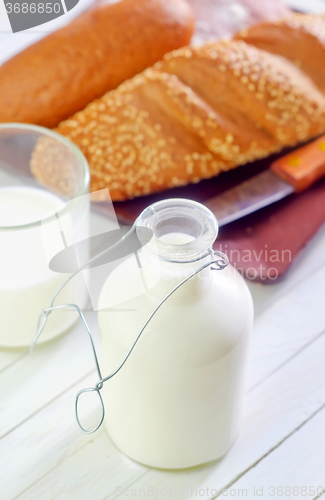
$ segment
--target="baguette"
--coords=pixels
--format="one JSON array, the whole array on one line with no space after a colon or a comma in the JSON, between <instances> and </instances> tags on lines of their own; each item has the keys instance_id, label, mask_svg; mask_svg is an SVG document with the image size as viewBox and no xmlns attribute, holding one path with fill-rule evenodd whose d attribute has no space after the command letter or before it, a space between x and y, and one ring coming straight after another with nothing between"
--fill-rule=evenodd
<instances>
[{"instance_id":1,"label":"baguette","mask_svg":"<svg viewBox=\"0 0 325 500\"><path fill-rule=\"evenodd\" d=\"M295 14L276 22L265 22L258 24L238 33L235 38L274 54L280 55L291 61L311 77L311 78L323 93L325 93L325 15L314 16L310 15Z\"/></svg>"},{"instance_id":2,"label":"baguette","mask_svg":"<svg viewBox=\"0 0 325 500\"><path fill-rule=\"evenodd\" d=\"M248 45L241 41L222 41L199 48L186 48L175 51L165 56L164 60L89 105L85 109L59 125L56 131L70 139L81 149L89 162L91 174L91 192L108 187L112 201L119 201L155 192L207 178L250 161L267 156L283 147L307 140L325 131L325 99L313 82L291 63ZM39 180L48 182L56 169L62 168L59 164L55 167L45 148L37 146L34 151L31 168Z\"/></svg>"},{"instance_id":3,"label":"baguette","mask_svg":"<svg viewBox=\"0 0 325 500\"><path fill-rule=\"evenodd\" d=\"M193 30L193 15L185 0L123 0L114 4L103 1L96 4L66 26L27 48L0 67L0 122L24 122L53 127L79 110L83 109L87 104L158 61L166 53L189 43Z\"/></svg>"}]
</instances>

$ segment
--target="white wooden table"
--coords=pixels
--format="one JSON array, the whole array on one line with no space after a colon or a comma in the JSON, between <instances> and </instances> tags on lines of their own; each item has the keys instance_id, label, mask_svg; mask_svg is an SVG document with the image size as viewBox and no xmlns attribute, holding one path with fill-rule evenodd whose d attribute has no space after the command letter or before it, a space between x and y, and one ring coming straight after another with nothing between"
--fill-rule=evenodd
<instances>
[{"instance_id":1,"label":"white wooden table","mask_svg":"<svg viewBox=\"0 0 325 500\"><path fill-rule=\"evenodd\" d=\"M233 498L270 498L315 499L325 488L325 226L315 238L281 283L270 285L249 284L255 304L256 317L250 357L245 417L240 437L228 454L221 460L202 467L181 471L164 471L151 469L131 461L116 449L103 428L93 435L83 435L77 426L74 414L74 401L76 393L82 388L94 385L96 378L93 359L88 340L80 323L66 335L46 345L38 347L33 355L20 351L0 350L0 500L104 500L129 497L150 499ZM10 35L0 24L0 63L44 33ZM97 342L96 313L88 312L87 318ZM81 0L82 8L87 0ZM89 408L90 417L94 410Z\"/></svg>"},{"instance_id":2,"label":"white wooden table","mask_svg":"<svg viewBox=\"0 0 325 500\"><path fill-rule=\"evenodd\" d=\"M240 437L228 454L221 460L202 467L180 471L165 471L151 469L131 461L116 449L103 428L93 435L83 435L76 423L74 413L74 398L79 389L95 385L96 374L88 339L80 323L67 334L46 345L37 347L33 355L20 351L0 350L0 500L104 500L119 497L133 496L141 498L210 498L227 496L234 498L316 498L325 486L325 226L315 238L281 283L271 285L249 284L255 303L256 317L250 357L245 418ZM97 343L96 313L88 312L87 317ZM89 407L90 416L96 411Z\"/></svg>"}]
</instances>

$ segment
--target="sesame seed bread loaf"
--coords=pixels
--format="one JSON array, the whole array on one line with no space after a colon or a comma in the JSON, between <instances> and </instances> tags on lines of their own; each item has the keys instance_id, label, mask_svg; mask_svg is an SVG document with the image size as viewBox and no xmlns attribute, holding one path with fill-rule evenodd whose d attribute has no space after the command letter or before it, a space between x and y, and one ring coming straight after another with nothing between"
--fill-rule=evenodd
<instances>
[{"instance_id":1,"label":"sesame seed bread loaf","mask_svg":"<svg viewBox=\"0 0 325 500\"><path fill-rule=\"evenodd\" d=\"M69 138L82 150L89 162L92 179L91 190L95 191L108 187L112 200L122 200L201 180L253 160L264 157L282 148L311 138L325 131L325 98L310 79L289 62L239 41L223 41L208 44L200 48L185 48L170 53L160 62L89 105L83 110L60 124L56 131ZM44 180L52 174L47 172L47 160L36 147L32 164L38 178Z\"/></svg>"},{"instance_id":2,"label":"sesame seed bread loaf","mask_svg":"<svg viewBox=\"0 0 325 500\"><path fill-rule=\"evenodd\" d=\"M67 25L27 48L5 63L0 68L0 122L24 122L53 127L108 91L115 88L124 81L160 60L165 53L188 44L193 33L194 23L192 12L185 0L121 0L112 4L108 1L102 0Z\"/></svg>"},{"instance_id":3,"label":"sesame seed bread loaf","mask_svg":"<svg viewBox=\"0 0 325 500\"><path fill-rule=\"evenodd\" d=\"M274 22L264 22L251 27L237 34L235 38L244 41L268 52L280 55L290 60L311 77L318 87L325 93L325 15L310 15L294 14L284 19Z\"/></svg>"},{"instance_id":4,"label":"sesame seed bread loaf","mask_svg":"<svg viewBox=\"0 0 325 500\"><path fill-rule=\"evenodd\" d=\"M224 118L240 124L239 132L251 130L251 140L257 141L254 149L258 151L253 160L266 154L266 148L258 137L258 130L283 146L293 145L321 133L324 128L324 97L308 77L292 64L281 57L275 56L239 41L226 41L218 44L209 44L197 49L180 49L165 56L163 62L157 63L156 67L162 71L174 74L184 83L189 86L218 112L223 114Z\"/></svg>"}]
</instances>

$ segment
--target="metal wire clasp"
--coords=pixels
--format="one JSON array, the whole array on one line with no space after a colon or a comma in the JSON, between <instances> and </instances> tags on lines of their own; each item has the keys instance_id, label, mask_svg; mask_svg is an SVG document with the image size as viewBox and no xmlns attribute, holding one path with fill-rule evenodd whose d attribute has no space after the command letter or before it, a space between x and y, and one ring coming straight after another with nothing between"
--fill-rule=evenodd
<instances>
[{"instance_id":1,"label":"metal wire clasp","mask_svg":"<svg viewBox=\"0 0 325 500\"><path fill-rule=\"evenodd\" d=\"M116 243L91 259L71 276L66 281L53 296L50 307L44 309L39 318L37 326L30 350L32 352L35 345L46 324L48 316L52 311L67 308L75 308L77 311L89 337L94 357L99 380L94 387L82 389L77 393L75 403L75 413L77 422L81 430L87 434L91 434L98 430L104 420L105 414L105 409L103 400L100 392L104 384L118 373L122 368L130 356L141 335L155 314L174 292L178 290L182 285L208 267L212 270L223 270L228 266L229 262L228 258L223 252L210 250L208 254L212 259L194 271L173 288L157 305L147 319L141 328L124 358L118 367L106 377L102 377L96 350L89 327L81 310L76 304L65 304L54 306L54 302L57 296L69 281L78 273L84 269L91 263L98 259L105 253L116 247L118 244L122 243L135 228L135 223L128 233L127 233ZM83 427L80 421L78 409L79 401L82 394L96 392L98 395L101 407L101 416L99 421L95 428L88 430ZM207 258L206 254L201 258Z\"/></svg>"}]
</instances>

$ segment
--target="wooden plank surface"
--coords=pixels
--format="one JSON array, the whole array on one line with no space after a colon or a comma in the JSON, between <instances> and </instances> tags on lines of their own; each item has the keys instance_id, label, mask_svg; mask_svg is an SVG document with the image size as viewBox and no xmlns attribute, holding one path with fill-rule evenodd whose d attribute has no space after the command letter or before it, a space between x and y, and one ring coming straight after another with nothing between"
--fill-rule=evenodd
<instances>
[{"instance_id":1,"label":"wooden plank surface","mask_svg":"<svg viewBox=\"0 0 325 500\"><path fill-rule=\"evenodd\" d=\"M5 499L37 499L102 500L118 496L121 489L144 489L152 494L149 498L162 498L164 489L173 487L174 498L190 498L193 491L206 489L202 498L211 498L228 486L235 488L245 485L245 477L250 488L262 484L267 475L266 459L275 464L278 456L282 457L278 465L289 462L294 455L299 472L296 476L293 466L277 480L276 469L272 477L278 486L288 481L288 485L294 485L295 481L323 484L317 460L322 460L321 444L317 445L317 432L312 433L309 457L314 449L316 458L304 475L303 469L304 457L300 450L308 440L308 429L314 429L312 421L321 429L317 415L323 415L321 409L325 403L325 369L324 358L325 348L324 267L325 231L322 231L284 283L265 288L255 284L251 285L255 303L259 304L252 343L246 404L246 414L240 438L224 459L206 466L177 472L153 470L130 460L116 449L103 429L91 436L82 435L74 420L74 398L77 391L96 382L94 364L87 337L79 324L69 333L56 341L37 349L32 356L13 351L0 351L0 402L1 408L0 419L0 485ZM88 313L87 317L96 336L96 313ZM319 432L320 444L325 436ZM89 407L90 416L96 411Z\"/></svg>"},{"instance_id":2,"label":"wooden plank surface","mask_svg":"<svg viewBox=\"0 0 325 500\"><path fill-rule=\"evenodd\" d=\"M0 383L0 437L5 435L30 417L57 397L83 377L94 368L93 359L88 338L80 322L72 331L57 340L38 347L32 355L23 356L20 361L11 365L1 374ZM86 315L91 329L96 332L96 315L95 313Z\"/></svg>"},{"instance_id":3,"label":"wooden plank surface","mask_svg":"<svg viewBox=\"0 0 325 500\"><path fill-rule=\"evenodd\" d=\"M251 469L230 487L236 491L234 498L242 498L241 490L246 489L249 494L253 496L255 489L263 493L263 498L276 498L282 496L291 499L317 498L325 489L325 473L324 469L325 459L325 408L323 408L291 435L278 447L269 454L255 467ZM290 466L283 466L288 460L290 456Z\"/></svg>"},{"instance_id":4,"label":"wooden plank surface","mask_svg":"<svg viewBox=\"0 0 325 500\"><path fill-rule=\"evenodd\" d=\"M183 472L171 472L150 470L133 463L117 451L103 431L92 437L76 435L76 428L70 420L71 432L78 438L74 440L67 436L66 422L61 422L64 439L60 436L58 445L63 442L68 448L56 465L45 472L45 462L42 466L43 473L40 477L36 469L33 474L39 478L16 498L32 499L38 495L42 498L71 498L72 492L75 498L86 499L89 494L89 480L91 485L92 500L106 498L113 494L118 487L127 488L155 488L165 482L169 488L179 488L183 485L219 491L231 484L244 472L252 467L273 449L278 446L291 434L325 405L325 386L323 382L325 375L324 353L325 349L325 335L322 335L270 377L249 393L246 403L246 415L241 436L232 449L224 459L205 467ZM48 419L43 416L43 438L37 440L37 447L34 442L36 459L46 455L49 450L49 435L51 435L51 424L49 432L45 431ZM47 407L46 413L55 417L58 409L63 407L62 401L56 401L51 413ZM21 433L22 425L7 437L7 446L13 439L17 441L15 434ZM38 426L32 417L27 426ZM55 436L58 440L58 429L54 427ZM64 398L66 406L69 398ZM105 472L109 471L109 481ZM70 411L72 415L72 400Z\"/></svg>"},{"instance_id":5,"label":"wooden plank surface","mask_svg":"<svg viewBox=\"0 0 325 500\"><path fill-rule=\"evenodd\" d=\"M20 360L28 354L21 352L21 350L0 349L0 373L1 373Z\"/></svg>"}]
</instances>

